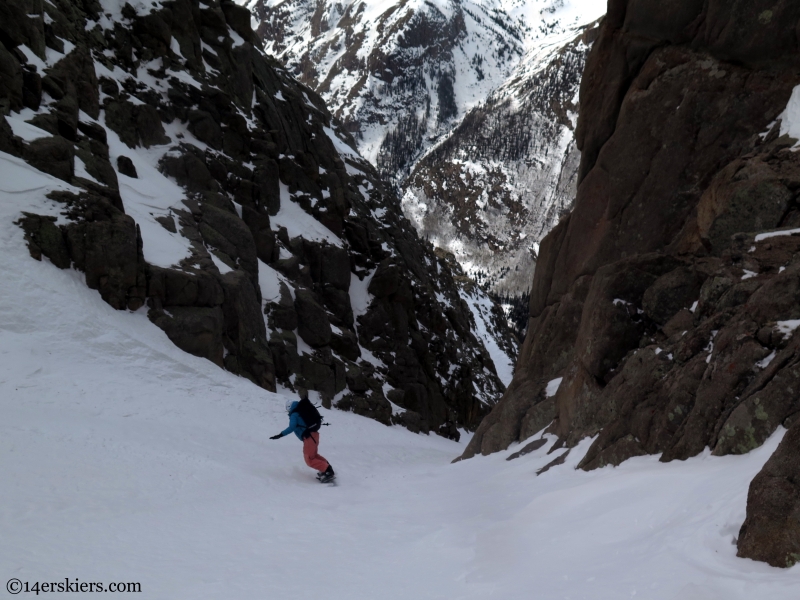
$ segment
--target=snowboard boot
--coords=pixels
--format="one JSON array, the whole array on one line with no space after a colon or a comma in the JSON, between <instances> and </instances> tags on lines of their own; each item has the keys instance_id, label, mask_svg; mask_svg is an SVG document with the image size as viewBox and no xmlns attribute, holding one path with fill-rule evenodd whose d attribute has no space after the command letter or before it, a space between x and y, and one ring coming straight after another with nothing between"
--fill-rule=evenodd
<instances>
[{"instance_id":1,"label":"snowboard boot","mask_svg":"<svg viewBox=\"0 0 800 600\"><path fill-rule=\"evenodd\" d=\"M330 464L326 470L317 474L317 478L320 483L326 483L330 482L335 478L335 474Z\"/></svg>"}]
</instances>

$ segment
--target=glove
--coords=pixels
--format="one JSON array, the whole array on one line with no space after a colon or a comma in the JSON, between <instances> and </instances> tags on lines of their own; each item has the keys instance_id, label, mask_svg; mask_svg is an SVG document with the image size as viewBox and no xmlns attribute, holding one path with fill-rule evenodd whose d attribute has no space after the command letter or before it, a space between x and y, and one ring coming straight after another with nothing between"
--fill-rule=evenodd
<instances>
[{"instance_id":1,"label":"glove","mask_svg":"<svg viewBox=\"0 0 800 600\"><path fill-rule=\"evenodd\" d=\"M272 436L268 439L275 440L279 439L283 436L281 434L277 434L277 435Z\"/></svg>"}]
</instances>

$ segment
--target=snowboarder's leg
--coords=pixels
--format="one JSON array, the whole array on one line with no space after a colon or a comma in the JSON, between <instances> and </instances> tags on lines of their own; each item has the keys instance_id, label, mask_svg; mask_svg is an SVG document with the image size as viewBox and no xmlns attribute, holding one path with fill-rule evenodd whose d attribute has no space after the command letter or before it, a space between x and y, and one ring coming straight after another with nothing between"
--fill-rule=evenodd
<instances>
[{"instance_id":1,"label":"snowboarder's leg","mask_svg":"<svg viewBox=\"0 0 800 600\"><path fill-rule=\"evenodd\" d=\"M307 438L303 440L303 449L305 462L310 467L320 472L328 470L329 464L325 458L318 454L319 434L318 432L313 432Z\"/></svg>"}]
</instances>

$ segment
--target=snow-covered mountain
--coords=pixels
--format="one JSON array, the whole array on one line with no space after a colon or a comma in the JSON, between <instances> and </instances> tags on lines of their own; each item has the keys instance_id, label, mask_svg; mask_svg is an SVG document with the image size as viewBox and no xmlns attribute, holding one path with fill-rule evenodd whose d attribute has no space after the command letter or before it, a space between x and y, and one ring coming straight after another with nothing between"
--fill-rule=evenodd
<instances>
[{"instance_id":1,"label":"snow-covered mountain","mask_svg":"<svg viewBox=\"0 0 800 600\"><path fill-rule=\"evenodd\" d=\"M320 93L355 138L361 152L403 196L403 209L424 237L453 254L468 273L496 293L516 295L528 291L538 242L573 200L577 156L571 137L577 109L577 92L586 52L593 38L587 27L605 12L604 0L507 0L412 2L312 2L304 0L241 0L253 13L254 23L267 51L277 55L297 77Z\"/></svg>"},{"instance_id":2,"label":"snow-covered mountain","mask_svg":"<svg viewBox=\"0 0 800 600\"><path fill-rule=\"evenodd\" d=\"M398 198L383 185L373 167L356 153L352 140L313 91L297 82L259 49L248 11L229 1L176 0L164 3L104 1L73 10L48 3L31 7L23 0L4 2L0 29L0 56L5 74L0 92L0 169L3 196L16 198L16 215L33 258L84 273L86 284L117 310L143 311L181 349L246 378L265 389L295 393L304 387L321 403L412 429L457 438L460 430L474 428L511 379L515 343L498 308L464 278L457 264L419 239L412 225L403 217Z\"/></svg>"},{"instance_id":3,"label":"snow-covered mountain","mask_svg":"<svg viewBox=\"0 0 800 600\"><path fill-rule=\"evenodd\" d=\"M297 439L267 440L287 425L283 398L178 350L143 314L114 311L70 272L30 260L18 230L9 220L18 203L0 203L0 248L4 261L0 314L0 478L4 482L0 527L0 562L7 576L34 585L35 581L82 582L140 582L141 593L128 595L148 599L201 600L312 597L340 600L435 598L528 598L532 589L545 598L627 599L635 589L648 599L793 600L798 584L797 568L783 571L736 557L732 538L743 518L747 486L781 438L777 434L761 449L746 456L698 458L665 466L648 456L590 474L573 468L585 447L573 451L562 466L534 475L553 458L554 435L539 450L507 463L510 452L449 464L465 445L436 436L420 436L340 411L321 409L328 423L321 436L320 451L337 468L338 486L321 488L303 462ZM308 577L309 563L316 561L314 577Z\"/></svg>"},{"instance_id":4,"label":"snow-covered mountain","mask_svg":"<svg viewBox=\"0 0 800 600\"><path fill-rule=\"evenodd\" d=\"M403 208L422 236L453 254L471 277L497 294L514 296L529 290L538 254L539 242L571 207L574 199L580 155L575 145L574 135L578 106L578 90L586 56L597 31L597 22L582 28L573 40L562 46L540 48L528 53L509 79L482 104L470 110L459 124L416 163L411 174L403 183Z\"/></svg>"},{"instance_id":5,"label":"snow-covered mountain","mask_svg":"<svg viewBox=\"0 0 800 600\"><path fill-rule=\"evenodd\" d=\"M361 152L388 179L398 183L419 153L506 79L525 50L526 25L524 20L509 13L499 0L414 0L406 2L362 1L349 2L306 0L248 0L244 5L252 10L265 50L281 59L299 80L317 90L356 138Z\"/></svg>"}]
</instances>

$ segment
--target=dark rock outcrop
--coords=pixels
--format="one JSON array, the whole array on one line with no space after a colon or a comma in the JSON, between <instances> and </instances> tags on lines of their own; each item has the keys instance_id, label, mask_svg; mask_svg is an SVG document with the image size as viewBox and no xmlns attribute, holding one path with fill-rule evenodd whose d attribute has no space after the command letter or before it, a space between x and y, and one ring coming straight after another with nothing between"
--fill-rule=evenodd
<instances>
[{"instance_id":1,"label":"dark rock outcrop","mask_svg":"<svg viewBox=\"0 0 800 600\"><path fill-rule=\"evenodd\" d=\"M40 138L27 145L24 152L25 159L34 167L57 178L67 181L71 181L74 175L74 164L75 152L74 145L64 138L58 135L48 138Z\"/></svg>"},{"instance_id":2,"label":"dark rock outcrop","mask_svg":"<svg viewBox=\"0 0 800 600\"><path fill-rule=\"evenodd\" d=\"M144 304L146 295L145 263L142 253L142 240L137 226L132 218L124 214L101 195L90 192L78 195L67 192L50 194L52 199L65 204L65 213L72 221L64 226L55 226L55 219L27 213L18 223L25 231L31 255L40 260L43 254L56 266L63 269L73 267L84 272L88 287L99 291L103 299L116 309L136 310Z\"/></svg>"},{"instance_id":3,"label":"dark rock outcrop","mask_svg":"<svg viewBox=\"0 0 800 600\"><path fill-rule=\"evenodd\" d=\"M776 389L791 379L791 354L783 362L766 364L767 355L790 339L778 336L775 322L797 318L796 278L796 238L784 236L755 241L757 231L793 226L800 180L800 163L775 123L800 79L800 50L790 32L800 19L800 8L782 5L780 25L766 3L734 3L725 7L700 2L670 3L612 1L588 61L581 88L581 111L577 132L582 158L575 209L544 239L531 294L529 329L514 379L505 396L476 433L464 456L493 452L529 436L551 419L551 430L572 445L585 436L600 435L581 465L586 468L616 463L634 454L663 452L662 461L693 456L709 445L721 453L748 446L740 432L759 394L768 394L777 411L761 429L771 432L793 409ZM549 381L564 377L555 397L547 399L543 391ZM740 46L733 43L732 30L748 40Z\"/></svg>"},{"instance_id":4,"label":"dark rock outcrop","mask_svg":"<svg viewBox=\"0 0 800 600\"><path fill-rule=\"evenodd\" d=\"M133 178L138 178L138 174L134 164L129 157L123 155L118 157L117 162L117 169L120 174Z\"/></svg>"},{"instance_id":5,"label":"dark rock outcrop","mask_svg":"<svg viewBox=\"0 0 800 600\"><path fill-rule=\"evenodd\" d=\"M310 291L299 288L296 292L295 309L299 324L298 333L313 349L330 345L332 335L330 322L324 309L315 301L314 296Z\"/></svg>"},{"instance_id":6,"label":"dark rock outcrop","mask_svg":"<svg viewBox=\"0 0 800 600\"><path fill-rule=\"evenodd\" d=\"M766 562L775 567L790 567L800 561L800 472L800 421L796 423L786 434L777 449L750 484L747 503L747 517L740 530L738 540L738 556Z\"/></svg>"},{"instance_id":7,"label":"dark rock outcrop","mask_svg":"<svg viewBox=\"0 0 800 600\"><path fill-rule=\"evenodd\" d=\"M791 149L798 141L780 135L780 116L800 78L800 50L795 33L800 22L800 4L737 1L724 3L694 1L678 3L612 0L582 80L577 138L582 155L575 209L544 239L531 293L529 329L513 381L502 400L480 426L463 457L498 451L546 426L570 447L586 436L598 436L578 466L586 470L617 464L633 456L661 453L661 461L690 458L709 446L716 455L747 452L762 444L779 426L791 427L799 413L800 338L794 330L800 315L800 237L792 234L800 207L800 156ZM796 425L751 487L747 519L739 543L739 554L786 567L797 560L797 536L790 523L800 503L792 466L798 457ZM564 378L552 399L543 390L558 376Z\"/></svg>"},{"instance_id":8,"label":"dark rock outcrop","mask_svg":"<svg viewBox=\"0 0 800 600\"><path fill-rule=\"evenodd\" d=\"M16 136L4 118L0 124L0 148L84 191L50 195L62 208L64 221L27 213L19 220L33 257L84 271L87 283L115 308L137 310L146 303L149 317L180 349L206 359L269 390L305 388L319 392L323 403L418 431L458 438L458 427L475 428L503 388L456 280L461 271L418 238L409 222L402 217L398 199L384 187L374 169L353 151L353 142L314 92L290 78L280 65L257 49L248 11L227 0L177 0L151 5L123 5L123 19L113 24L99 17L99 3L6 1L0 11L0 114L18 113L24 106L36 111L29 122L52 135L27 143ZM151 194L141 167L154 165L184 189L184 198L165 208L160 197L145 200L127 215L125 206ZM148 241L159 234L187 249L183 258L146 260ZM44 61L46 46L64 55L44 69L29 63L17 46L25 44ZM402 391L404 400L393 408L384 391ZM119 144L109 140L116 136L128 147L121 156Z\"/></svg>"},{"instance_id":9,"label":"dark rock outcrop","mask_svg":"<svg viewBox=\"0 0 800 600\"><path fill-rule=\"evenodd\" d=\"M17 222L25 232L25 237L30 252L33 258L41 260L44 255L58 268L65 269L71 266L71 259L62 230L55 223L57 219L53 217L46 217L29 213L23 213L24 217Z\"/></svg>"}]
</instances>

